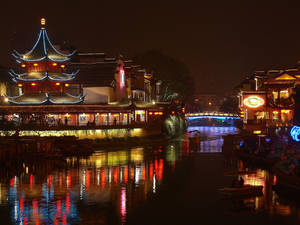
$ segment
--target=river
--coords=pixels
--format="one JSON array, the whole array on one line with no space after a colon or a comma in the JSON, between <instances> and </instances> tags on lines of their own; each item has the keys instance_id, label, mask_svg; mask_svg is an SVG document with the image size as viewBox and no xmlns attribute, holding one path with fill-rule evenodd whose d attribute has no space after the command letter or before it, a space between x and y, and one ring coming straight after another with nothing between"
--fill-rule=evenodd
<instances>
[{"instance_id":1,"label":"river","mask_svg":"<svg viewBox=\"0 0 300 225\"><path fill-rule=\"evenodd\" d=\"M276 183L276 177L266 170L256 169L256 173L243 176L246 184L264 185L263 196L234 201L230 199L225 199L218 193L218 189L230 185L233 177L224 176L224 172L247 166L240 160L226 157L222 154L223 136L236 133L236 127L190 127L189 131L198 130L205 138L197 149L190 149L186 137L153 147L116 148L112 149L95 149L95 153L88 157L70 157L53 160L28 160L9 161L1 160L0 175L0 212L1 224L104 224L204 224L300 224L300 209L296 202L277 195L272 189L272 185Z\"/></svg>"}]
</instances>

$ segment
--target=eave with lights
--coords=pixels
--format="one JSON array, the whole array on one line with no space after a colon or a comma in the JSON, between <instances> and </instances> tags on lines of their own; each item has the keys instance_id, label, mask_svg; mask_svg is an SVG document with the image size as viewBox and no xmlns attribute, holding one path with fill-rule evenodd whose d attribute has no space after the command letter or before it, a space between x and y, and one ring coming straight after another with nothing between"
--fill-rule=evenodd
<instances>
[{"instance_id":1,"label":"eave with lights","mask_svg":"<svg viewBox=\"0 0 300 225\"><path fill-rule=\"evenodd\" d=\"M24 54L21 54L14 50L12 56L13 54L19 66L18 73L11 69L9 72L11 79L16 83L19 90L19 96L12 96L8 97L8 101L12 104L21 105L58 104L77 104L82 103L84 99L84 95L74 96L67 93L71 81L75 79L79 71L72 72L68 72L68 63L75 52L75 51L69 54L65 54L57 50L51 42L45 28L46 21L42 18L41 23L41 27L38 38L33 47L30 51Z\"/></svg>"}]
</instances>

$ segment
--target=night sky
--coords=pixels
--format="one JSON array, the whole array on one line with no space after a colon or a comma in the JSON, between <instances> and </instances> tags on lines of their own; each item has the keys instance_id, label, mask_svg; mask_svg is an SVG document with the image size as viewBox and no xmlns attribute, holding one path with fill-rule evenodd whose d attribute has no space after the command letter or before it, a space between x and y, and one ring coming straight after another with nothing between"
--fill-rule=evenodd
<instances>
[{"instance_id":1,"label":"night sky","mask_svg":"<svg viewBox=\"0 0 300 225\"><path fill-rule=\"evenodd\" d=\"M0 23L1 27L0 44L0 65L9 66L11 59L10 54L13 47L21 52L31 47L36 39L40 26L40 18L44 16L47 20L47 31L53 43L67 41L80 51L105 52L110 56L114 56L119 53L129 57L148 50L155 49L181 60L189 67L192 75L196 78L197 93L229 91L245 77L256 69L264 69L289 66L295 66L300 57L300 5L289 1L280 1L283 3L277 6L276 1L261 3L262 1L236 1L178 1L126 1L91 1L87 0L77 1L17 1L1 2Z\"/></svg>"}]
</instances>

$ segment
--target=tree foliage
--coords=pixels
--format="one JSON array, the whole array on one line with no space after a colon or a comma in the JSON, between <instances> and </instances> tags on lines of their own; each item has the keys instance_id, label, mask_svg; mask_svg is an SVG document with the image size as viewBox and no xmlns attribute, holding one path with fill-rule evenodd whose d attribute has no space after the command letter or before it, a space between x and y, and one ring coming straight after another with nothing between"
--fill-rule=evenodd
<instances>
[{"instance_id":1,"label":"tree foliage","mask_svg":"<svg viewBox=\"0 0 300 225\"><path fill-rule=\"evenodd\" d=\"M221 105L219 109L220 111L225 112L233 113L237 113L239 112L238 103L238 98L235 96L229 96L231 97L226 97L222 104Z\"/></svg>"},{"instance_id":2,"label":"tree foliage","mask_svg":"<svg viewBox=\"0 0 300 225\"><path fill-rule=\"evenodd\" d=\"M156 50L152 50L145 53L138 55L133 60L147 69L147 71L151 72L156 80L162 80L162 94L161 96L163 101L169 101L176 98L183 100L186 100L192 96L194 92L194 85L193 79L190 74L189 70L185 64L179 60L172 57L166 55Z\"/></svg>"}]
</instances>

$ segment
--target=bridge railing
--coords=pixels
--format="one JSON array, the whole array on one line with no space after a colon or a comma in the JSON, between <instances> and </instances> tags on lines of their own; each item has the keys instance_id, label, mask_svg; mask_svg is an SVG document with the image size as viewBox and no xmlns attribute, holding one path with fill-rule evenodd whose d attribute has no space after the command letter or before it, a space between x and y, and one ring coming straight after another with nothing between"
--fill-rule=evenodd
<instances>
[{"instance_id":1,"label":"bridge railing","mask_svg":"<svg viewBox=\"0 0 300 225\"><path fill-rule=\"evenodd\" d=\"M232 113L215 112L201 112L197 113L187 113L186 116L189 117L196 117L200 116L199 117L203 116L203 118L208 117L223 117L230 118L228 117L236 118L240 118L238 114Z\"/></svg>"}]
</instances>

